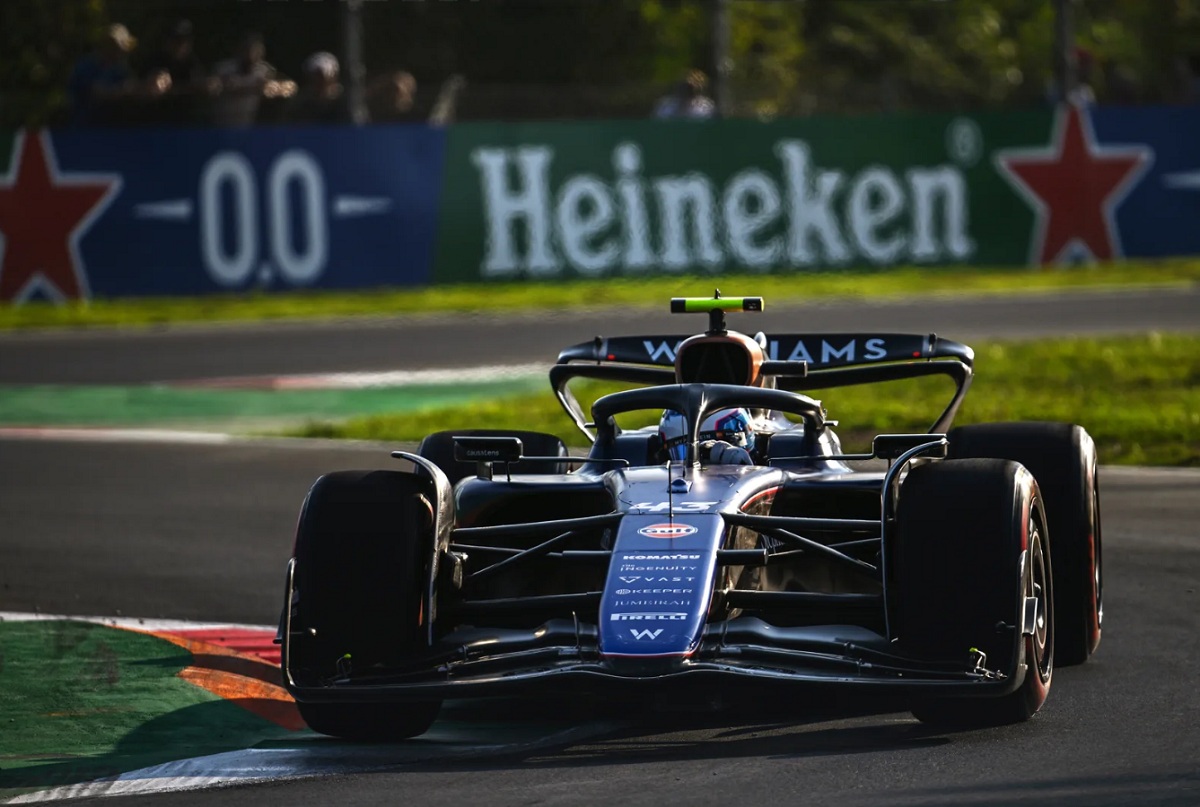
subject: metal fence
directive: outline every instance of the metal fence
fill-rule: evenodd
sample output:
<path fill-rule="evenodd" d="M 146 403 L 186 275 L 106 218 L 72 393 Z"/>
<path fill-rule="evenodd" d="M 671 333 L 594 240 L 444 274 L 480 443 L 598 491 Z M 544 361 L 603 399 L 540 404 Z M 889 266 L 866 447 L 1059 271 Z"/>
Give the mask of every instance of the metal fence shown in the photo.
<path fill-rule="evenodd" d="M 1200 86 L 1194 42 L 1200 42 L 1200 0 L 1142 4 L 1115 0 L 832 0 L 627 0 L 559 2 L 553 0 L 183 0 L 149 3 L 144 0 L 6 0 L 0 6 L 0 42 L 9 54 L 0 71 L 0 126 L 67 124 L 78 119 L 78 70 L 111 42 L 118 23 L 130 36 L 115 56 L 129 79 L 125 90 L 105 100 L 92 125 L 221 124 L 230 101 L 227 74 L 247 31 L 259 31 L 275 83 L 259 82 L 249 123 L 274 124 L 313 119 L 302 102 L 313 54 L 327 52 L 340 62 L 341 97 L 324 121 L 529 120 L 647 117 L 684 96 L 711 100 L 711 109 L 728 117 L 761 118 L 877 112 L 933 111 L 1034 106 L 1055 100 L 1078 82 L 1076 98 L 1108 104 L 1195 102 Z M 164 84 L 154 71 L 185 18 L 190 47 L 204 80 Z"/>

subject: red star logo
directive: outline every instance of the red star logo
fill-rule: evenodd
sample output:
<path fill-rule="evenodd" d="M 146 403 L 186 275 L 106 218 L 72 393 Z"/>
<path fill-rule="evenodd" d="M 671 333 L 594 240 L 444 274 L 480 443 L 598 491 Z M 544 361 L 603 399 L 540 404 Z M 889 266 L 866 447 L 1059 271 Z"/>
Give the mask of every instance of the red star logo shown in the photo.
<path fill-rule="evenodd" d="M 1072 248 L 1082 248 L 1094 259 L 1110 260 L 1123 254 L 1114 217 L 1115 210 L 1150 165 L 1153 151 L 1145 146 L 1104 147 L 1097 144 L 1089 116 L 1077 105 L 1065 105 L 1058 109 L 1050 144 L 1046 148 L 1010 149 L 996 154 L 995 161 L 999 171 L 1027 201 L 1038 214 L 1029 262 L 1043 265 L 1060 261 Z"/>
<path fill-rule="evenodd" d="M 59 172 L 50 138 L 46 132 L 16 134 L 9 173 L 0 178 L 0 301 L 25 301 L 38 289 L 58 299 L 85 299 L 90 295 L 87 280 L 77 243 L 111 201 L 122 184 L 117 176 L 73 173 L 67 176 Z"/>

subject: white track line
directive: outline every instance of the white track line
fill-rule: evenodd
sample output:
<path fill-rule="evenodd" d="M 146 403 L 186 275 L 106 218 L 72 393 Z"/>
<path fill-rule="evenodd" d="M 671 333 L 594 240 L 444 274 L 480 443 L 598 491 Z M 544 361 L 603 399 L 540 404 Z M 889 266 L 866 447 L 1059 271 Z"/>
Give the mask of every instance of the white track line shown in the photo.
<path fill-rule="evenodd" d="M 478 729 L 456 727 L 451 723 L 439 723 L 419 738 L 400 744 L 369 746 L 359 744 L 338 746 L 331 740 L 318 738 L 307 742 L 298 742 L 295 748 L 246 749 L 162 764 L 98 780 L 25 794 L 9 800 L 5 804 L 36 803 L 76 798 L 170 792 L 331 775 L 392 769 L 399 765 L 535 749 L 573 742 L 611 732 L 623 725 L 615 722 L 600 721 L 539 735 L 532 732 L 527 736 L 508 741 L 480 742 Z"/>
<path fill-rule="evenodd" d="M 187 443 L 211 445 L 229 443 L 235 439 L 233 435 L 223 433 L 159 429 L 116 429 L 108 428 L 0 427 L 0 439 L 48 439 L 93 442 L 126 442 L 130 443 L 153 442 Z"/>
<path fill-rule="evenodd" d="M 59 621 L 69 620 L 104 625 L 111 627 L 144 631 L 163 632 L 179 630 L 217 630 L 221 629 L 244 630 L 258 630 L 274 633 L 278 626 L 253 625 L 224 622 L 200 622 L 183 620 L 127 617 L 112 617 L 0 611 L 0 622 Z"/>
<path fill-rule="evenodd" d="M 270 376 L 238 376 L 175 382 L 170 386 L 212 388 L 297 390 L 324 389 L 352 389 L 385 388 L 445 384 L 479 384 L 544 376 L 548 371 L 549 365 L 542 363 L 531 364 L 507 365 L 408 371 L 410 370 L 305 374 Z"/>
<path fill-rule="evenodd" d="M 261 447 L 287 449 L 354 450 L 390 451 L 399 448 L 411 448 L 414 444 L 384 441 L 256 436 L 197 431 L 162 429 L 124 429 L 63 427 L 0 427 L 0 440 L 38 440 L 107 443 L 146 443 L 212 445 L 225 445 L 235 447 Z"/>

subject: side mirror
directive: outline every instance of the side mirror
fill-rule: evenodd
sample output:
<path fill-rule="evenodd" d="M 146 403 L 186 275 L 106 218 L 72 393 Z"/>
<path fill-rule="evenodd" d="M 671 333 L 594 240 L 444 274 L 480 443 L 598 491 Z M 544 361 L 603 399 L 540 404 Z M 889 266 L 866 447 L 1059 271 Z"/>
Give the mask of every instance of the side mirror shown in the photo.
<path fill-rule="evenodd" d="M 454 436 L 454 459 L 459 462 L 474 462 L 477 466 L 477 475 L 487 479 L 492 479 L 492 463 L 497 462 L 511 463 L 520 459 L 523 451 L 523 443 L 519 438 L 510 437 Z"/>
<path fill-rule="evenodd" d="M 873 441 L 872 452 L 878 459 L 895 460 L 908 451 L 922 445 L 945 439 L 945 434 L 886 434 L 876 436 Z M 929 451 L 928 456 L 944 458 L 948 447 L 944 444 Z"/>

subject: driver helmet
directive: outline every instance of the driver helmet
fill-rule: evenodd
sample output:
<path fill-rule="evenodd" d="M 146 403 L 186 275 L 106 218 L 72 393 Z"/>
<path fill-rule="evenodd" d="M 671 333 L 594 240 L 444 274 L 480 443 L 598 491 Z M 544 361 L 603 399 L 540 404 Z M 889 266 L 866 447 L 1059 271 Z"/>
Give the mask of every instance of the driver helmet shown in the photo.
<path fill-rule="evenodd" d="M 755 443 L 755 436 L 749 412 L 743 408 L 732 408 L 715 411 L 706 417 L 701 424 L 698 436 L 698 441 L 719 440 L 747 450 L 753 450 Z M 660 420 L 659 433 L 664 448 L 672 460 L 681 461 L 686 459 L 689 437 L 687 430 L 686 418 L 680 413 L 673 410 L 665 410 Z"/>

